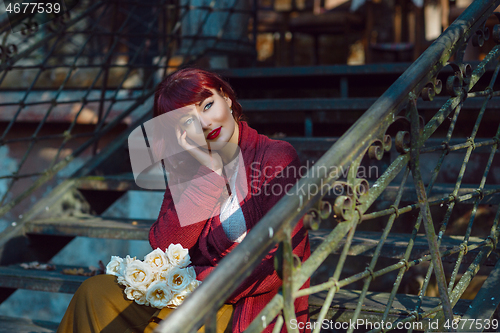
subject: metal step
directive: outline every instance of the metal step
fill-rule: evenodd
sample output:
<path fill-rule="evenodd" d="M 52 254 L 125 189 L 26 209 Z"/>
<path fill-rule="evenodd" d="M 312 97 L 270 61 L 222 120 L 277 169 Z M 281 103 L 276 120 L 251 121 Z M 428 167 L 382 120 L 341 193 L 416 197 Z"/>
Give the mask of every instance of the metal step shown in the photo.
<path fill-rule="evenodd" d="M 141 240 L 148 240 L 149 230 L 154 220 L 107 218 L 92 216 L 83 216 L 81 217 L 71 217 L 34 220 L 26 223 L 25 230 L 26 234 L 60 236 L 75 236 L 95 238 Z M 348 255 L 372 257 L 383 233 L 370 231 L 356 231 Z M 381 257 L 396 259 L 403 259 L 411 234 L 403 234 L 389 234 L 382 248 Z M 429 253 L 429 247 L 426 235 L 420 234 L 416 237 L 411 257 L 411 261 Z M 311 245 L 311 251 L 318 247 L 331 230 L 325 229 L 308 232 Z M 462 242 L 463 237 L 455 236 L 444 236 L 441 245 L 440 251 L 452 250 L 459 247 Z M 474 259 L 478 251 L 474 250 L 468 253 L 464 260 L 468 262 Z M 485 239 L 470 236 L 469 245 L 480 243 Z M 443 258 L 443 262 L 454 262 L 456 256 L 452 255 Z M 485 265 L 493 265 L 495 260 L 489 259 Z"/>
<path fill-rule="evenodd" d="M 50 292 L 69 293 L 74 293 L 78 288 L 82 282 L 86 280 L 88 276 L 62 274 L 63 269 L 77 269 L 81 267 L 56 265 L 54 270 L 46 271 L 47 270 L 29 269 L 25 269 L 18 264 L 16 265 L 0 266 L 0 287 Z"/>
<path fill-rule="evenodd" d="M 57 328 L 59 324 L 57 323 L 45 321 L 33 320 L 28 319 L 24 318 L 17 318 L 4 316 L 0 316 L 0 323 L 1 321 L 0 329 L 0 333 L 51 333 L 56 332 Z"/>
<path fill-rule="evenodd" d="M 296 77 L 314 76 L 318 77 L 327 76 L 364 75 L 371 74 L 375 75 L 392 74 L 402 74 L 412 63 L 385 63 L 383 64 L 369 64 L 356 66 L 344 65 L 299 66 L 289 67 L 268 67 L 240 68 L 219 70 L 215 71 L 222 76 L 229 79 L 270 78 L 281 77 L 285 78 Z"/>
<path fill-rule="evenodd" d="M 355 97 L 357 98 L 299 98 L 277 99 L 244 99 L 239 101 L 243 108 L 244 112 L 250 116 L 255 112 L 271 112 L 284 111 L 288 112 L 303 111 L 307 112 L 320 111 L 334 112 L 341 111 L 365 111 L 378 99 L 369 97 L 367 98 Z M 416 102 L 419 110 L 439 110 L 446 102 L 450 98 L 446 97 L 437 97 L 432 101 L 424 101 L 420 99 Z M 470 111 L 479 110 L 483 103 L 483 99 L 479 98 L 472 98 L 465 101 L 462 108 L 463 111 Z M 493 97 L 488 103 L 488 110 L 500 110 L 500 97 Z M 330 116 L 330 122 L 338 122 L 337 117 Z M 280 118 L 283 122 L 288 120 Z"/>
<path fill-rule="evenodd" d="M 387 63 L 383 64 L 373 64 L 357 66 L 339 65 L 263 68 L 241 68 L 221 70 L 217 72 L 228 80 L 240 100 L 267 98 L 271 99 L 288 98 L 348 98 L 354 99 L 366 97 L 378 97 L 388 89 L 409 66 L 409 63 Z M 450 66 L 446 66 L 438 73 L 438 77 L 444 84 L 449 76 L 453 75 L 454 71 Z M 481 79 L 477 86 L 485 86 L 489 81 L 494 70 L 494 66 L 487 66 L 485 75 Z M 472 68 L 476 68 L 479 62 L 470 62 Z M 441 96 L 446 96 L 447 92 L 443 92 Z"/>
<path fill-rule="evenodd" d="M 79 178 L 77 182 L 78 189 L 89 191 L 127 191 L 131 190 L 140 191 L 146 191 L 135 183 L 132 172 L 118 175 L 98 176 L 90 176 Z M 429 199 L 430 202 L 436 200 L 444 195 L 448 195 L 452 193 L 454 189 L 454 184 L 435 184 Z M 378 198 L 377 201 L 394 201 L 399 189 L 399 185 L 388 185 Z M 403 192 L 401 201 L 414 202 L 418 201 L 415 188 L 412 186 L 406 186 Z M 458 191 L 458 196 L 462 196 L 468 194 L 475 194 L 478 187 L 463 184 Z M 486 204 L 495 205 L 500 203 L 500 193 L 496 193 L 486 197 L 482 200 L 482 204 Z M 498 190 L 498 185 L 484 185 L 484 191 Z M 473 198 L 471 197 L 460 202 L 464 203 L 473 203 Z M 326 194 L 324 199 L 334 199 L 334 196 Z M 157 191 L 164 192 L 164 190 L 147 190 L 150 191 Z M 373 184 L 370 181 L 370 186 Z M 302 189 L 307 191 L 307 188 Z"/>
<path fill-rule="evenodd" d="M 79 217 L 63 217 L 30 221 L 25 224 L 25 232 L 29 234 L 57 235 L 60 236 L 78 236 L 94 238 L 121 239 L 134 240 L 147 240 L 150 228 L 154 220 L 131 219 L 123 219 L 105 218 L 94 216 L 81 216 Z"/>
<path fill-rule="evenodd" d="M 144 189 L 136 185 L 134 180 L 133 173 L 124 173 L 116 175 L 96 176 L 88 176 L 79 178 L 76 182 L 77 188 L 81 190 L 104 191 L 116 191 L 125 192 L 130 190 L 143 191 Z M 164 192 L 164 190 L 155 190 L 160 191 Z"/>
<path fill-rule="evenodd" d="M 381 239 L 382 232 L 368 231 L 356 231 L 351 244 L 348 254 L 349 256 L 366 257 L 372 257 Z M 398 260 L 404 258 L 404 254 L 407 249 L 411 234 L 395 233 L 390 233 L 387 237 L 381 250 L 380 255 L 381 258 L 388 258 Z M 427 238 L 425 234 L 417 234 L 413 244 L 413 248 L 409 260 L 413 260 L 418 259 L 431 253 L 430 252 Z M 463 236 L 443 236 L 440 247 L 440 252 L 452 250 L 458 250 L 463 241 Z M 328 235 L 332 230 L 320 229 L 309 233 L 311 252 L 315 250 Z M 480 251 L 476 249 L 470 251 L 464 256 L 463 261 L 466 264 L 471 263 Z M 482 243 L 485 239 L 478 237 L 470 237 L 468 244 L 469 246 Z M 455 263 L 457 254 L 442 257 L 442 262 L 448 262 Z M 496 262 L 496 256 L 490 256 L 484 264 L 492 267 Z M 340 254 L 345 243 L 343 238 L 338 249 L 334 254 Z"/>
<path fill-rule="evenodd" d="M 263 67 L 237 68 L 214 70 L 217 73 L 225 78 L 232 80 L 237 78 L 242 79 L 261 78 L 266 79 L 278 77 L 285 78 L 301 78 L 311 76 L 319 77 L 330 76 L 345 76 L 350 75 L 354 76 L 359 75 L 365 77 L 368 75 L 401 74 L 413 63 L 397 62 L 399 63 L 379 63 L 359 65 L 354 66 L 350 65 L 340 65 L 303 66 L 283 67 Z M 452 74 L 453 72 L 452 68 L 448 66 L 442 69 L 441 73 Z M 473 69 L 477 67 L 480 61 L 470 61 L 469 63 Z M 487 71 L 493 71 L 495 67 L 488 63 Z"/>
<path fill-rule="evenodd" d="M 322 137 L 324 136 L 312 137 L 294 136 L 276 137 L 270 136 L 271 139 L 285 141 L 290 143 L 300 155 L 303 152 L 311 152 L 311 151 L 324 153 L 340 138 L 336 137 Z M 439 153 L 440 147 L 444 148 L 443 144 L 444 138 L 429 138 L 424 145 L 425 149 L 420 152 L 425 153 L 430 148 L 434 146 Z M 491 142 L 491 139 L 476 138 L 474 153 L 483 152 L 489 153 L 491 150 L 491 143 L 488 145 L 482 145 L 483 141 Z M 452 138 L 449 142 L 449 146 L 464 144 L 467 142 L 467 138 L 462 138 Z M 115 187 L 120 187 L 120 181 L 127 181 L 126 179 L 131 179 L 132 175 L 126 176 L 121 175 L 121 176 L 115 178 Z M 128 155 L 128 141 L 126 141 L 122 147 L 124 148 L 120 150 L 120 156 Z M 130 165 L 130 160 L 128 156 L 123 159 L 123 163 L 127 165 L 127 170 L 131 170 Z M 457 150 L 451 150 L 450 153 L 465 153 L 466 149 L 462 148 Z M 396 153 L 395 145 L 393 143 L 392 148 L 392 152 Z M 97 176 L 92 178 L 96 180 L 101 179 L 101 177 Z M 125 169 L 123 165 L 120 168 Z M 104 174 L 108 174 L 105 171 Z"/>
<path fill-rule="evenodd" d="M 299 153 L 303 151 L 312 151 L 325 152 L 340 138 L 334 137 L 285 137 L 279 139 L 290 143 Z M 476 147 L 473 153 L 491 153 L 491 146 L 481 145 L 481 141 L 491 141 L 487 139 L 476 138 Z M 444 140 L 443 138 L 430 138 L 426 141 L 424 146 L 426 150 L 432 147 L 444 146 L 442 144 Z M 453 138 L 448 142 L 449 146 L 463 144 L 467 142 L 467 138 Z M 458 150 L 451 150 L 449 154 L 458 153 L 465 153 L 466 149 L 462 149 Z M 392 152 L 397 152 L 393 143 L 392 148 Z M 425 153 L 424 149 L 421 153 Z"/>

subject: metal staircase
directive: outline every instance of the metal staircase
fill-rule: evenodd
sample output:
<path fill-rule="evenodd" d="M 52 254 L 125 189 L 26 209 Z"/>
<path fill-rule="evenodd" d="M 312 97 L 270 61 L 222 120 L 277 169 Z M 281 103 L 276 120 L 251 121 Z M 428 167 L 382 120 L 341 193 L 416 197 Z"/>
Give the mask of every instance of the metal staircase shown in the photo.
<path fill-rule="evenodd" d="M 260 132 L 291 142 L 310 171 L 297 186 L 326 183 L 336 188 L 363 189 L 349 195 L 330 193 L 323 196 L 286 195 L 197 291 L 162 325 L 162 332 L 189 332 L 208 319 L 259 261 L 276 243 L 288 244 L 287 232 L 303 215 L 309 227 L 313 256 L 299 267 L 294 266 L 285 249 L 282 261 L 285 282 L 282 290 L 248 329 L 257 332 L 278 315 L 281 326 L 293 320 L 293 299 L 307 292 L 310 296 L 310 310 L 313 320 L 343 323 L 359 319 L 396 323 L 419 322 L 425 330 L 440 317 L 440 331 L 446 330 L 443 324 L 454 316 L 482 320 L 491 318 L 499 302 L 498 271 L 499 180 L 496 176 L 500 101 L 496 82 L 500 49 L 496 45 L 482 63 L 472 63 L 473 72 L 462 60 L 464 43 L 471 37 L 480 43 L 487 33 L 483 25 L 500 1 L 477 1 L 413 64 L 228 69 L 219 71 L 236 90 L 250 125 Z M 37 28 L 28 24 L 26 35 L 14 34 L 4 25 L 0 71 L 0 115 L 2 121 L 0 147 L 26 146 L 14 172 L 0 172 L 0 181 L 6 182 L 8 189 L 0 200 L 0 216 L 12 221 L 0 234 L 0 301 L 4 301 L 17 289 L 71 293 L 88 277 L 61 273 L 72 265 L 59 266 L 53 271 L 25 270 L 19 264 L 34 261 L 47 262 L 76 237 L 146 240 L 152 220 L 103 217 L 103 213 L 127 191 L 142 190 L 133 181 L 127 146 L 128 133 L 151 117 L 151 96 L 159 76 L 169 71 L 180 34 L 174 23 L 182 21 L 178 4 L 167 1 L 149 1 L 149 10 L 138 10 L 139 2 L 127 1 L 126 5 L 105 1 L 83 2 L 69 16 Z M 54 331 L 54 324 L 2 317 L 0 332 Z M 32 157 L 42 142 L 56 142 L 56 152 L 47 166 Z M 56 185 L 52 178 L 81 154 L 88 161 L 70 176 Z M 489 276 L 473 301 L 461 297 L 481 267 L 480 274 Z M 321 166 L 344 168 L 345 178 L 312 176 L 311 170 Z M 44 134 L 45 127 L 57 113 L 70 115 L 55 134 Z M 15 131 L 31 117 L 36 119 L 33 134 L 21 136 Z M 469 212 L 464 231 L 449 234 L 461 212 Z M 423 277 L 413 296 L 402 287 L 418 273 Z M 489 224 L 479 218 L 480 209 L 489 205 L 494 213 Z M 358 167 L 377 167 L 378 175 L 357 175 Z M 298 293 L 298 286 L 311 276 L 312 288 Z M 424 296 L 436 278 L 437 297 Z M 184 57 L 184 65 L 195 62 L 208 54 Z M 102 144 L 104 136 L 114 131 L 119 132 L 108 145 Z M 34 205 L 25 203 L 32 194 L 40 199 Z M 247 261 L 237 260 L 237 254 L 251 253 Z M 7 99 L 14 93 L 23 96 L 14 102 Z M 493 40 L 500 41 L 498 30 L 493 30 Z M 482 235 L 471 234 L 478 228 L 486 229 Z M 63 155 L 67 146 L 74 147 L 70 155 Z M 85 122 L 83 117 L 87 112 L 94 116 Z M 269 237 L 268 227 L 274 228 L 274 236 Z M 150 41 L 161 36 L 165 43 Z M 445 66 L 454 54 L 453 65 Z"/>

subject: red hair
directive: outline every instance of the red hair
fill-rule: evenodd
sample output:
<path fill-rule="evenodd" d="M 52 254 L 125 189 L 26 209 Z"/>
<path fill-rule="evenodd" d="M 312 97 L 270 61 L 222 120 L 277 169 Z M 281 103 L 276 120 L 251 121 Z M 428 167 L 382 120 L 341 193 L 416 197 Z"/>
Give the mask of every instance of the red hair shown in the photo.
<path fill-rule="evenodd" d="M 230 98 L 232 101 L 232 113 L 233 117 L 237 123 L 242 119 L 242 107 L 237 101 L 233 90 L 228 83 L 216 74 L 205 70 L 193 68 L 185 68 L 177 71 L 166 77 L 157 87 L 155 92 L 153 109 L 155 118 L 171 111 L 176 110 L 185 106 L 201 102 L 214 94 L 208 89 L 213 89 L 220 93 L 221 96 Z M 165 123 L 161 121 L 156 121 L 153 148 L 157 160 L 164 159 L 166 171 L 178 173 L 189 173 L 186 167 L 197 165 L 192 163 L 193 158 L 187 153 L 175 154 L 176 148 L 168 146 L 173 142 L 177 142 L 175 132 L 175 128 L 171 122 Z M 178 168 L 182 163 L 190 161 L 181 168 Z"/>
<path fill-rule="evenodd" d="M 200 102 L 213 95 L 209 89 L 213 89 L 221 92 L 221 95 L 226 96 L 232 100 L 233 117 L 237 123 L 242 117 L 242 107 L 237 101 L 233 90 L 228 83 L 216 74 L 205 70 L 192 68 L 187 68 L 176 71 L 164 79 L 157 87 L 154 100 L 154 117 L 158 116 L 185 106 Z"/>

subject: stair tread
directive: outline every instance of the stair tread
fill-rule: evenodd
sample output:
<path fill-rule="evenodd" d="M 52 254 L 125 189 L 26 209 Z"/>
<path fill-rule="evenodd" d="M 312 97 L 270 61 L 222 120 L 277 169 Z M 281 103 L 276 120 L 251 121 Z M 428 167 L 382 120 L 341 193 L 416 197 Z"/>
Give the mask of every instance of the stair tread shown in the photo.
<path fill-rule="evenodd" d="M 285 137 L 277 139 L 288 142 L 298 151 L 327 151 L 339 138 L 337 137 Z M 425 141 L 425 148 L 441 146 L 444 140 L 443 138 L 430 138 Z M 467 143 L 467 138 L 451 138 L 448 143 L 450 146 Z M 475 148 L 474 152 L 491 152 L 491 145 L 489 146 L 480 146 Z M 490 139 L 478 138 L 475 142 L 476 145 L 483 141 L 489 141 Z M 456 150 L 450 151 L 450 154 L 457 152 L 466 152 L 462 149 L 460 150 Z M 393 144 L 392 148 L 395 152 L 395 147 Z"/>
<path fill-rule="evenodd" d="M 339 137 L 302 137 L 289 136 L 285 137 L 270 137 L 271 139 L 284 141 L 290 143 L 298 152 L 305 151 L 315 151 L 324 152 L 328 150 L 332 145 L 338 141 Z M 485 152 L 489 153 L 491 150 L 491 145 L 480 146 L 479 144 L 484 141 L 491 141 L 491 139 L 485 138 L 478 138 L 474 141 L 477 147 L 474 150 L 475 153 L 480 152 Z M 441 146 L 444 140 L 443 138 L 428 138 L 425 143 L 425 148 Z M 451 138 L 449 142 L 450 146 L 467 143 L 467 138 Z M 465 152 L 467 149 L 451 150 L 450 154 L 457 152 Z M 129 174 L 125 177 L 128 179 L 133 179 L 133 174 Z M 100 176 L 90 176 L 98 180 Z M 123 176 L 118 176 L 117 180 L 125 178 Z M 395 152 L 395 144 L 391 147 Z"/>
<path fill-rule="evenodd" d="M 79 178 L 76 185 L 78 189 L 85 190 L 108 190 L 119 191 L 140 190 L 144 190 L 136 185 L 134 179 L 133 172 L 123 173 L 111 175 L 99 176 L 87 176 Z"/>
<path fill-rule="evenodd" d="M 101 191 L 126 191 L 130 190 L 141 191 L 149 191 L 164 192 L 164 189 L 158 189 L 150 190 L 139 187 L 134 180 L 132 172 L 112 175 L 98 176 L 90 176 L 79 178 L 77 185 L 78 189 L 84 190 Z M 429 201 L 433 201 L 436 196 L 440 197 L 452 193 L 455 186 L 453 183 L 440 183 L 434 185 L 431 195 L 429 197 Z M 400 185 L 388 185 L 377 200 L 381 201 L 394 201 Z M 406 186 L 403 193 L 402 201 L 413 202 L 418 201 L 415 190 L 413 186 Z M 463 184 L 458 191 L 459 196 L 470 193 L 474 193 L 477 188 L 477 184 Z M 500 194 L 498 193 L 484 198 L 481 204 L 500 204 Z M 485 190 L 497 189 L 499 185 L 488 185 L 483 186 Z M 463 202 L 466 203 L 472 203 L 471 198 Z M 328 193 L 324 198 L 329 199 Z"/>
<path fill-rule="evenodd" d="M 399 63 L 386 63 L 368 64 L 352 66 L 353 65 L 332 65 L 310 66 L 274 67 L 264 67 L 236 68 L 216 70 L 217 73 L 226 78 L 231 79 L 256 79 L 263 78 L 286 77 L 286 78 L 312 76 L 318 77 L 325 76 L 376 75 L 378 76 L 386 74 L 401 74 L 408 69 L 411 63 L 397 62 Z M 442 69 L 441 73 L 452 73 L 452 68 L 446 67 Z M 475 68 L 479 61 L 471 61 L 470 64 Z M 489 65 L 487 70 L 494 70 L 493 66 Z"/>
<path fill-rule="evenodd" d="M 18 264 L 13 264 L 15 265 L 0 266 L 0 287 L 4 287 L 18 289 L 24 289 L 49 292 L 74 293 L 78 288 L 82 282 L 86 280 L 89 276 L 64 274 L 61 272 L 65 269 L 76 269 L 81 268 L 76 266 L 56 265 L 54 270 L 25 269 Z"/>
<path fill-rule="evenodd" d="M 219 70 L 217 72 L 221 75 L 227 78 L 258 78 L 281 77 L 296 77 L 313 76 L 354 75 L 362 75 L 371 74 L 375 75 L 390 74 L 402 74 L 412 63 L 386 63 L 384 64 L 371 64 L 355 66 L 345 65 L 332 65 L 310 66 L 276 67 L 271 67 L 239 68 Z"/>
<path fill-rule="evenodd" d="M 147 240 L 150 227 L 154 220 L 136 219 L 126 219 L 110 218 L 94 216 L 82 216 L 80 217 L 64 217 L 41 219 L 30 221 L 25 224 L 25 232 L 34 234 L 57 235 L 62 235 L 81 236 L 95 238 L 130 239 Z"/>
<path fill-rule="evenodd" d="M 36 333 L 55 332 L 59 324 L 57 323 L 45 321 L 34 320 L 23 318 L 19 318 L 4 316 L 0 316 L 0 322 L 2 323 L 0 326 L 0 333 L 29 333 L 38 332 Z"/>
<path fill-rule="evenodd" d="M 239 101 L 246 113 L 273 111 L 326 111 L 349 110 L 360 110 L 365 111 L 378 99 L 375 97 L 353 97 L 351 98 L 291 98 L 281 99 L 277 98 L 269 99 L 241 99 Z M 420 99 L 416 102 L 419 110 L 436 110 L 442 107 L 449 97 L 441 97 L 437 96 L 433 101 L 424 101 Z M 469 98 L 463 104 L 462 109 L 467 110 L 476 110 L 480 108 L 484 99 L 476 98 Z M 500 109 L 500 97 L 493 97 L 488 103 L 488 109 Z"/>
<path fill-rule="evenodd" d="M 47 232 L 47 228 L 56 226 L 59 227 L 74 227 L 79 229 L 100 228 L 108 228 L 116 230 L 149 231 L 150 225 L 156 221 L 152 219 L 108 218 L 88 215 L 80 217 L 63 217 L 47 219 L 39 219 L 26 222 L 26 232 L 35 234 L 39 233 L 52 234 Z M 356 231 L 353 240 L 353 245 L 357 243 L 362 244 L 378 244 L 382 232 L 376 231 Z M 406 243 L 411 234 L 399 233 L 392 233 L 387 236 L 385 244 L 401 244 Z M 449 248 L 461 245 L 463 236 L 444 235 L 442 241 L 441 247 Z M 312 246 L 328 235 L 331 230 L 328 229 L 309 230 L 309 236 Z M 428 246 L 425 234 L 417 234 L 415 241 L 415 246 Z M 479 243 L 485 240 L 483 238 L 471 236 L 468 242 L 470 244 Z M 352 255 L 361 255 L 360 249 L 352 249 L 349 254 Z"/>
<path fill-rule="evenodd" d="M 0 266 L 0 287 L 17 288 L 42 291 L 70 293 L 74 293 L 81 283 L 89 277 L 87 276 L 63 274 L 61 270 L 72 268 L 76 269 L 81 268 L 76 266 L 55 265 L 55 270 L 50 271 L 31 269 L 25 269 L 18 265 L 11 265 L 7 266 Z M 345 289 L 340 289 L 335 295 L 331 308 L 354 309 L 359 295 L 360 291 Z M 376 292 L 368 291 L 364 307 L 364 311 L 371 311 L 384 307 L 389 296 L 388 292 Z M 392 313 L 407 314 L 415 309 L 411 308 L 416 304 L 416 295 L 399 295 L 396 299 L 393 308 Z M 321 306 L 326 295 L 326 291 L 310 295 L 309 304 L 313 306 Z M 433 308 L 439 304 L 439 298 L 435 297 L 425 297 L 421 308 L 425 310 Z M 472 300 L 460 300 L 464 304 L 469 304 Z"/>
<path fill-rule="evenodd" d="M 348 254 L 350 256 L 363 256 L 372 257 L 382 235 L 382 232 L 374 231 L 356 231 L 351 244 Z M 387 237 L 381 250 L 380 257 L 387 258 L 399 259 L 403 258 L 408 245 L 411 234 L 397 233 L 390 233 Z M 425 234 L 417 234 L 414 243 L 410 258 L 412 260 L 419 258 L 430 253 L 428 242 Z M 318 230 L 309 232 L 311 251 L 319 246 L 321 243 L 331 231 L 327 229 L 320 229 Z M 440 247 L 441 251 L 449 250 L 459 246 L 463 241 L 463 236 L 451 236 L 445 235 L 442 239 Z M 471 250 L 464 258 L 464 263 L 472 259 L 477 255 L 478 250 Z M 468 244 L 471 245 L 481 243 L 485 239 L 478 237 L 470 237 Z M 454 255 L 441 258 L 444 262 L 448 261 L 455 262 Z M 345 239 L 343 239 L 340 244 L 339 248 L 335 253 L 341 253 Z M 486 264 L 495 264 L 495 259 L 488 260 Z"/>
<path fill-rule="evenodd" d="M 30 234 L 69 236 L 78 236 L 96 238 L 127 239 L 148 240 L 150 226 L 155 220 L 147 219 L 107 218 L 94 216 L 86 217 L 64 217 L 34 220 L 26 223 L 25 231 Z M 372 256 L 379 242 L 382 232 L 372 231 L 356 231 L 348 255 Z M 396 233 L 391 233 L 387 238 L 382 248 L 381 257 L 399 259 L 403 257 L 407 247 L 410 234 Z M 410 259 L 414 259 L 429 253 L 428 241 L 424 234 L 417 234 Z M 310 231 L 309 235 L 312 251 L 316 248 L 331 230 L 327 229 L 320 229 L 315 231 Z M 452 236 L 444 235 L 441 244 L 442 252 L 461 245 L 461 236 Z M 469 244 L 481 243 L 484 239 L 477 237 L 470 237 Z M 468 253 L 464 260 L 468 261 L 478 250 L 473 250 Z M 454 261 L 453 256 L 443 257 L 443 261 Z M 487 264 L 494 264 L 493 260 L 488 260 Z"/>

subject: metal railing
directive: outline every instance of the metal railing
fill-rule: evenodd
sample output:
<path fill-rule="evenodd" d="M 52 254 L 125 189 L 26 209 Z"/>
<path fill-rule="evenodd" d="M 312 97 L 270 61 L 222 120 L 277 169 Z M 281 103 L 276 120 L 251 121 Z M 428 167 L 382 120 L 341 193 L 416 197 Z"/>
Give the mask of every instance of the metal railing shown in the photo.
<path fill-rule="evenodd" d="M 159 326 L 158 332 L 193 332 L 205 322 L 207 332 L 215 332 L 212 324 L 217 310 L 271 249 L 279 243 L 283 244 L 283 288 L 248 327 L 247 332 L 259 332 L 278 316 L 276 332 L 285 324 L 288 332 L 298 332 L 291 324 L 294 317 L 294 300 L 298 297 L 325 291 L 327 295 L 316 320 L 320 322 L 326 317 L 333 299 L 338 291 L 356 281 L 364 282 L 351 320 L 356 321 L 363 307 L 370 284 L 374 278 L 396 271 L 397 275 L 385 308 L 379 319 L 388 320 L 396 294 L 405 273 L 411 267 L 430 261 L 419 298 L 410 315 L 397 321 L 420 321 L 427 318 L 452 320 L 454 307 L 470 282 L 497 246 L 500 209 L 496 213 L 488 235 L 478 242 L 470 243 L 471 231 L 479 205 L 486 203 L 498 205 L 499 186 L 486 186 L 487 181 L 499 143 L 500 125 L 491 137 L 478 140 L 477 133 L 483 117 L 488 114 L 488 100 L 500 94 L 494 87 L 499 70 L 500 47 L 496 45 L 474 70 L 463 60 L 468 41 L 480 46 L 489 35 L 485 23 L 500 2 L 478 0 L 473 3 L 405 72 L 324 155 L 251 231 L 240 245 L 220 262 L 217 268 L 190 297 Z M 386 218 L 386 224 L 368 267 L 356 274 L 345 278 L 340 278 L 357 226 L 381 217 Z M 294 226 L 304 216 L 304 224 L 316 228 L 321 219 L 336 214 L 338 223 L 306 261 L 298 266 L 294 265 L 290 235 Z M 381 268 L 376 266 L 385 241 L 395 223 L 413 223 L 413 232 L 408 235 L 406 251 L 397 263 Z M 455 207 L 466 202 L 472 205 L 471 216 L 459 245 L 445 251 L 440 250 L 440 245 Z M 399 154 L 372 185 L 356 175 L 364 154 L 379 159 L 390 149 L 393 140 Z M 468 137 L 458 144 L 450 145 L 463 102 L 473 98 L 481 99 L 483 103 Z M 454 183 L 448 192 L 441 194 L 432 192 L 439 174 L 445 172 L 442 166 L 449 152 L 464 151 L 464 156 Z M 479 182 L 469 190 L 465 189 L 462 182 L 473 152 L 480 147 L 487 147 L 488 153 Z M 327 282 L 299 290 L 331 253 L 342 247 L 337 266 Z M 417 108 L 417 99 L 432 100 L 435 95 L 440 93 L 443 85 L 451 98 L 424 124 Z M 300 188 L 310 188 L 342 186 L 348 194 L 336 196 L 333 206 L 323 199 L 324 194 L 310 195 L 301 193 Z M 432 274 L 436 277 L 440 302 L 437 307 L 424 311 L 420 307 Z M 419 228 L 423 224 L 431 253 L 409 260 Z M 382 195 L 398 176 L 397 194 L 387 208 L 369 211 L 376 199 Z M 421 156 L 433 152 L 439 155 L 430 177 L 423 182 Z M 412 203 L 402 202 L 403 192 L 407 189 L 410 173 L 413 179 L 417 200 Z M 452 255 L 458 255 L 448 282 L 442 259 Z M 482 90 L 477 85 L 479 80 L 490 66 L 495 67 L 489 84 Z M 397 132 L 394 140 L 386 134 L 389 125 L 401 120 L 406 128 Z M 441 144 L 425 147 L 426 142 L 439 129 L 445 133 Z M 347 179 L 340 181 L 338 173 L 322 173 L 317 171 L 332 168 L 348 169 Z M 453 67 L 454 73 L 443 83 L 436 78 L 446 65 Z M 474 250 L 478 251 L 458 281 L 459 271 L 465 265 L 464 256 Z M 445 216 L 437 222 L 429 208 L 444 206 Z M 498 24 L 492 34 L 496 43 L 500 41 Z M 415 219 L 408 215 L 412 212 L 419 215 Z M 446 321 L 440 320 L 441 332 Z"/>

